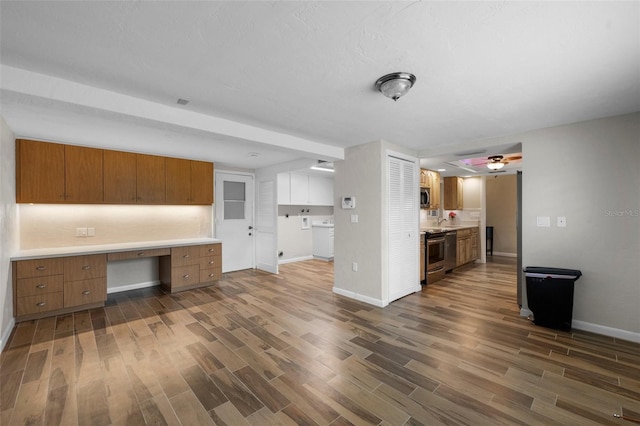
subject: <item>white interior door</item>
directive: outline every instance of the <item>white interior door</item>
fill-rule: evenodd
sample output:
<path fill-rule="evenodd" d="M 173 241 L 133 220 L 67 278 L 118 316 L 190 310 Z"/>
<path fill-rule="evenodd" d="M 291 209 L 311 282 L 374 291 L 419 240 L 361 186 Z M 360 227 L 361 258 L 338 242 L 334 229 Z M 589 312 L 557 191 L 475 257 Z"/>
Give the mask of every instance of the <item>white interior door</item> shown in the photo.
<path fill-rule="evenodd" d="M 226 272 L 254 268 L 254 207 L 253 203 L 254 197 L 254 176 L 219 172 L 216 172 L 215 185 L 215 237 L 221 239 L 223 244 L 222 255 L 222 272 Z"/>
<path fill-rule="evenodd" d="M 388 220 L 388 257 L 389 261 L 388 272 L 388 302 L 401 298 L 420 289 L 419 278 L 419 217 L 417 171 L 416 163 L 388 155 L 387 160 L 388 181 L 387 200 L 389 209 Z"/>
<path fill-rule="evenodd" d="M 261 270 L 276 274 L 278 273 L 277 242 L 277 200 L 278 194 L 276 176 L 273 174 L 267 174 L 263 176 L 258 173 L 257 180 L 257 193 L 256 252 L 257 258 L 256 267 Z"/>

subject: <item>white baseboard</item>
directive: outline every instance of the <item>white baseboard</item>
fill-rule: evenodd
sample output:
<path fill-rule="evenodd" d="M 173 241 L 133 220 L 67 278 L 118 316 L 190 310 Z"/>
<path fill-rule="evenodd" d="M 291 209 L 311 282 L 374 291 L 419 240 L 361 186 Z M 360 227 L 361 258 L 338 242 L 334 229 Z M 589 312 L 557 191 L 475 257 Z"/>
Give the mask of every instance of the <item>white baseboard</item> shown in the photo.
<path fill-rule="evenodd" d="M 598 334 L 607 336 L 631 342 L 640 343 L 640 333 L 628 331 L 586 322 L 574 320 L 572 322 L 572 328 L 578 329 L 584 331 L 592 332 Z"/>
<path fill-rule="evenodd" d="M 107 288 L 107 294 L 117 293 L 127 291 L 158 286 L 162 283 L 158 280 L 148 282 L 138 283 L 127 285 Z"/>
<path fill-rule="evenodd" d="M 513 253 L 499 252 L 493 251 L 493 256 L 511 257 L 515 258 L 517 257 L 517 253 Z M 488 255 L 487 255 L 487 257 L 492 257 Z"/>
<path fill-rule="evenodd" d="M 283 264 L 296 262 L 308 260 L 312 260 L 313 258 L 313 256 L 305 256 L 301 257 L 293 258 L 280 260 L 279 259 L 278 264 Z"/>
<path fill-rule="evenodd" d="M 0 337 L 0 352 L 3 351 L 7 343 L 13 329 L 15 325 L 15 319 L 13 318 L 12 317 L 7 326 Z"/>
<path fill-rule="evenodd" d="M 384 307 L 388 304 L 380 299 L 376 299 L 366 296 L 360 294 L 335 287 L 332 288 L 334 293 L 342 296 L 360 301 L 365 303 L 379 307 Z"/>

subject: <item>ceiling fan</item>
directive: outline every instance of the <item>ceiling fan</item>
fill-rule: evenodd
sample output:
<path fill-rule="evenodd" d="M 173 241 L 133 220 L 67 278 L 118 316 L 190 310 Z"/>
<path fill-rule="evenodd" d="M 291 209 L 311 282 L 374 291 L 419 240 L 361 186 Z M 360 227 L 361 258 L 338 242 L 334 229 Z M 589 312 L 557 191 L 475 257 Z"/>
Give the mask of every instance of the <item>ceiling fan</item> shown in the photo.
<path fill-rule="evenodd" d="M 507 164 L 511 161 L 523 159 L 521 155 L 516 155 L 505 158 L 503 155 L 494 155 L 488 157 L 486 165 L 490 170 L 496 171 L 501 169 Z"/>

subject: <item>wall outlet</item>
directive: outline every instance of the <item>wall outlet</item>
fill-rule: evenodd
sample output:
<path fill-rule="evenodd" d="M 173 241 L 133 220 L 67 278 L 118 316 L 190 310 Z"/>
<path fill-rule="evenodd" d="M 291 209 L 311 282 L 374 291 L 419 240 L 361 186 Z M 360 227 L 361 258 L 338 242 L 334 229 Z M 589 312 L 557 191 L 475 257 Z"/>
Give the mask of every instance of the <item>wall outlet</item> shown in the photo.
<path fill-rule="evenodd" d="M 87 228 L 76 228 L 76 229 L 75 233 L 76 237 L 87 237 Z"/>
<path fill-rule="evenodd" d="M 357 272 L 358 270 L 358 266 L 357 262 L 352 262 L 352 271 Z"/>
<path fill-rule="evenodd" d="M 566 217 L 560 216 L 558 216 L 557 219 L 557 227 L 566 227 Z"/>

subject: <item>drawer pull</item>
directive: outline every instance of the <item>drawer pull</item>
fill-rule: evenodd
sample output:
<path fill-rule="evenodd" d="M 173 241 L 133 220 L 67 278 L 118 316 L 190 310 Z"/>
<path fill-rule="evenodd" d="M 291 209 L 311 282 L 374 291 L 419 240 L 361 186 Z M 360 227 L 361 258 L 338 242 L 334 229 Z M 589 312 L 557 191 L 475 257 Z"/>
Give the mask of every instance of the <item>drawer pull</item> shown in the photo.
<path fill-rule="evenodd" d="M 82 292 L 83 295 L 87 295 L 91 294 L 91 291 L 90 290 L 86 290 Z"/>
<path fill-rule="evenodd" d="M 211 274 L 210 272 L 209 277 L 213 277 L 216 275 L 212 273 Z"/>
<path fill-rule="evenodd" d="M 183 258 L 189 258 L 189 254 L 185 254 L 184 256 L 183 254 Z"/>
<path fill-rule="evenodd" d="M 87 270 L 91 269 L 91 266 L 87 265 L 83 265 L 82 268 L 82 270 Z"/>
<path fill-rule="evenodd" d="M 190 275 L 189 274 L 185 274 L 184 276 L 183 274 L 183 278 L 187 279 L 187 277 L 188 279 Z"/>
<path fill-rule="evenodd" d="M 46 287 L 46 285 L 44 284 L 40 284 L 36 285 L 36 288 L 41 289 L 47 288 Z"/>
<path fill-rule="evenodd" d="M 210 263 L 208 264 L 214 264 L 214 261 L 212 260 L 208 262 Z"/>
<path fill-rule="evenodd" d="M 39 271 L 43 271 L 47 268 L 44 266 L 39 266 L 35 268 L 35 269 Z"/>
<path fill-rule="evenodd" d="M 210 252 L 213 252 L 214 250 L 215 249 L 211 248 L 207 250 Z"/>
<path fill-rule="evenodd" d="M 139 256 L 143 256 L 146 254 L 143 252 L 141 252 L 136 254 Z"/>
<path fill-rule="evenodd" d="M 44 307 L 46 304 L 46 302 L 40 302 L 35 305 L 39 307 Z"/>

